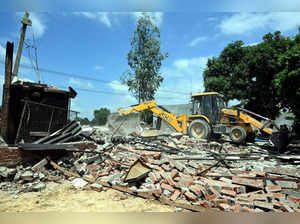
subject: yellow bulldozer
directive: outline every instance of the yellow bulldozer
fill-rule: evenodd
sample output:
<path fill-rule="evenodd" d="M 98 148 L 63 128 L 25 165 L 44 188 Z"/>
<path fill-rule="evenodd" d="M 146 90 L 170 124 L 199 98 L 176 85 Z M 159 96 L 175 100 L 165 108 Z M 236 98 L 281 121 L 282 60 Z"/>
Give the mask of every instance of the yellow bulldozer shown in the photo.
<path fill-rule="evenodd" d="M 173 127 L 177 131 L 195 138 L 207 139 L 214 135 L 226 134 L 230 136 L 231 140 L 235 143 L 243 143 L 254 139 L 258 131 L 265 136 L 272 136 L 273 132 L 270 126 L 275 124 L 271 120 L 255 113 L 241 108 L 235 109 L 228 109 L 222 94 L 215 92 L 204 92 L 202 93 L 197 93 L 192 95 L 191 100 L 191 114 L 183 114 L 178 117 L 163 107 L 164 106 L 157 105 L 156 101 L 147 101 L 136 105 L 132 105 L 129 109 L 125 110 L 122 108 L 119 109 L 120 115 L 123 116 L 134 112 L 138 112 L 146 110 L 150 110 L 159 118 L 165 121 Z M 287 140 L 283 140 L 277 141 L 278 135 L 275 138 L 270 138 L 273 143 L 277 148 L 281 148 L 286 145 Z"/>

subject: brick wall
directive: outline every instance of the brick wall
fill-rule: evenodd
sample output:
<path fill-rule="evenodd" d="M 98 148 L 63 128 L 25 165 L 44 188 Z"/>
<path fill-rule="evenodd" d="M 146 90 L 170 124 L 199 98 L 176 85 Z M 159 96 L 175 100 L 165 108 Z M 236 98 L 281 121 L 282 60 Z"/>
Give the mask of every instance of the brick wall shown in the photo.
<path fill-rule="evenodd" d="M 65 153 L 65 151 L 53 150 L 38 151 L 22 150 L 17 147 L 9 147 L 4 145 L 0 145 L 0 166 L 4 166 L 11 167 L 15 166 L 19 163 L 37 159 L 42 159 L 46 157 L 46 156 L 50 156 L 53 158 L 58 157 Z M 92 142 L 77 142 L 75 143 L 70 143 L 73 147 L 82 150 L 89 149 L 93 149 L 98 148 L 96 144 Z"/>
<path fill-rule="evenodd" d="M 14 166 L 20 162 L 22 161 L 22 154 L 21 150 L 16 147 L 0 146 L 0 166 Z"/>

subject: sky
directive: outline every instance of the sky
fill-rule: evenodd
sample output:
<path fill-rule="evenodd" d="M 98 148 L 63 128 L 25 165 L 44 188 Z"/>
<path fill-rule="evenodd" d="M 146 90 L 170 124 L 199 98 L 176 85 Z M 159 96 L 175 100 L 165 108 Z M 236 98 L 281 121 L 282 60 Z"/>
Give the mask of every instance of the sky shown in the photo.
<path fill-rule="evenodd" d="M 125 107 L 137 103 L 136 99 L 128 92 L 127 87 L 121 84 L 120 78 L 129 67 L 127 63 L 127 55 L 130 49 L 130 40 L 136 27 L 136 23 L 142 12 L 112 11 L 107 12 L 87 11 L 82 11 L 74 10 L 49 12 L 29 11 L 33 26 L 27 28 L 19 73 L 20 78 L 36 82 L 40 79 L 42 83 L 53 85 L 66 90 L 71 86 L 77 91 L 78 95 L 72 102 L 71 109 L 80 112 L 78 116 L 92 118 L 94 110 L 104 106 L 114 112 L 120 107 Z M 286 36 L 292 36 L 298 33 L 298 27 L 300 23 L 300 11 L 293 11 L 288 10 L 264 12 L 233 11 L 222 12 L 218 10 L 199 11 L 187 10 L 152 11 L 146 13 L 153 17 L 153 22 L 159 27 L 161 34 L 161 46 L 162 52 L 168 52 L 168 58 L 162 62 L 161 75 L 165 78 L 156 95 L 156 99 L 160 105 L 181 104 L 189 102 L 191 93 L 204 91 L 202 73 L 205 68 L 208 58 L 217 57 L 228 44 L 237 40 L 241 40 L 247 45 L 253 45 L 262 41 L 262 37 L 267 33 L 279 30 Z M 24 13 L 13 11 L 6 12 L 0 11 L 0 19 L 1 23 L 0 36 L 0 92 L 2 92 L 6 40 L 14 42 L 14 51 L 16 52 L 21 25 L 20 20 Z M 31 67 L 35 62 L 36 57 L 40 69 L 38 73 Z M 35 51 L 31 46 L 36 46 L 37 58 L 35 55 Z"/>

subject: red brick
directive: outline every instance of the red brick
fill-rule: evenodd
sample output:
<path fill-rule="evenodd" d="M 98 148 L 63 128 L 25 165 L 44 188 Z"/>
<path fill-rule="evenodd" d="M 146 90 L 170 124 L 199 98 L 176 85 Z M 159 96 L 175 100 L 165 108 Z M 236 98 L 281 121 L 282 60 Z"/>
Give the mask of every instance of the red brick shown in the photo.
<path fill-rule="evenodd" d="M 176 177 L 175 176 L 174 181 L 178 182 L 180 179 L 180 177 Z"/>
<path fill-rule="evenodd" d="M 168 181 L 165 179 L 161 179 L 160 182 L 162 184 L 168 184 Z"/>
<path fill-rule="evenodd" d="M 255 170 L 256 171 L 251 171 L 251 175 L 252 174 L 257 177 L 258 176 L 265 176 L 265 173 L 261 171 Z"/>
<path fill-rule="evenodd" d="M 229 205 L 225 203 L 221 203 L 220 205 L 219 203 L 219 208 L 223 211 L 230 211 L 230 205 Z"/>
<path fill-rule="evenodd" d="M 197 200 L 197 196 L 190 192 L 186 191 L 184 194 L 189 200 L 196 201 Z"/>
<path fill-rule="evenodd" d="M 269 186 L 265 188 L 267 192 L 280 192 L 281 191 L 281 187 L 278 185 L 272 185 L 274 186 Z"/>
<path fill-rule="evenodd" d="M 276 199 L 285 199 L 285 194 L 281 193 L 271 193 L 272 197 Z"/>
<path fill-rule="evenodd" d="M 193 185 L 193 178 L 191 176 L 187 175 L 181 175 L 180 182 L 182 182 L 184 185 L 189 186 Z"/>
<path fill-rule="evenodd" d="M 241 208 L 241 205 L 239 204 L 235 204 L 237 205 L 233 205 L 230 209 L 231 211 L 236 212 L 240 212 Z"/>
<path fill-rule="evenodd" d="M 171 167 L 169 165 L 165 164 L 164 163 L 161 167 L 166 171 L 170 171 L 171 169 Z"/>
<path fill-rule="evenodd" d="M 142 156 L 151 156 L 155 159 L 160 159 L 161 155 L 161 152 L 144 152 L 143 151 Z"/>
<path fill-rule="evenodd" d="M 193 185 L 189 187 L 190 190 L 199 197 L 200 197 L 207 192 L 206 191 L 206 190 L 203 186 L 199 185 Z"/>
<path fill-rule="evenodd" d="M 162 183 L 161 186 L 162 189 L 168 190 L 172 192 L 176 191 L 175 190 L 172 186 L 168 184 Z"/>
<path fill-rule="evenodd" d="M 209 201 L 217 198 L 216 194 L 205 194 L 206 201 L 207 199 Z"/>
<path fill-rule="evenodd" d="M 289 200 L 290 200 L 295 203 L 300 203 L 300 197 L 296 197 L 291 195 L 288 196 Z"/>
<path fill-rule="evenodd" d="M 221 192 L 221 194 L 227 195 L 233 197 L 237 196 L 236 195 L 236 192 L 231 190 L 222 189 Z"/>
<path fill-rule="evenodd" d="M 296 208 L 294 208 L 294 211 L 298 213 L 300 213 L 300 209 Z"/>
<path fill-rule="evenodd" d="M 224 203 L 228 203 L 227 199 L 222 199 L 224 198 L 220 199 L 215 199 L 211 201 L 210 201 L 212 205 L 212 207 L 217 207 L 220 205 L 218 204 Z"/>
<path fill-rule="evenodd" d="M 174 178 L 178 175 L 178 171 L 175 169 L 172 170 L 170 175 L 173 180 L 174 180 Z"/>
<path fill-rule="evenodd" d="M 155 174 L 151 172 L 149 174 L 150 179 L 151 177 L 152 182 L 157 183 L 159 180 Z"/>
<path fill-rule="evenodd" d="M 268 199 L 268 198 L 266 194 L 252 194 L 249 198 L 249 202 L 250 200 L 253 201 L 267 201 Z"/>
<path fill-rule="evenodd" d="M 174 186 L 175 186 L 175 183 L 171 177 L 170 174 L 167 173 L 163 171 L 161 171 L 160 174 L 164 180 L 165 179 L 168 183 L 169 185 Z"/>
<path fill-rule="evenodd" d="M 181 193 L 179 190 L 175 190 L 175 191 L 171 197 L 170 200 L 174 201 L 177 200 L 178 196 L 179 197 Z"/>
<path fill-rule="evenodd" d="M 90 172 L 94 171 L 101 168 L 99 167 L 101 166 L 95 165 L 91 164 L 93 165 L 88 165 L 87 168 Z"/>
<path fill-rule="evenodd" d="M 242 207 L 240 211 L 243 212 L 255 213 L 255 210 L 247 207 Z"/>
<path fill-rule="evenodd" d="M 201 202 L 200 200 L 200 205 L 206 208 L 210 208 L 211 207 L 209 202 L 205 201 L 207 200 L 202 200 Z"/>
<path fill-rule="evenodd" d="M 233 177 L 232 178 L 232 183 L 236 183 L 237 184 L 249 186 L 259 188 L 263 188 L 264 185 L 263 180 L 257 179 L 259 180 L 251 179 L 243 178 L 235 176 Z"/>

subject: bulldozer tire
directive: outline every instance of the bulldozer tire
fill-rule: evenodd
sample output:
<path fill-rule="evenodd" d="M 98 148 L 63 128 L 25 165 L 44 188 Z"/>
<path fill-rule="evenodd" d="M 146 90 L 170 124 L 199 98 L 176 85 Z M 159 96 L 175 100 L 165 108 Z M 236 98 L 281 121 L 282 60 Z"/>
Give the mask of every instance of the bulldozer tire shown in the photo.
<path fill-rule="evenodd" d="M 191 122 L 189 129 L 189 136 L 191 137 L 203 139 L 208 139 L 211 133 L 211 128 L 209 124 L 205 121 L 203 120 L 199 120 L 199 119 Z"/>
<path fill-rule="evenodd" d="M 243 127 L 237 126 L 233 127 L 232 127 L 230 131 L 230 136 L 231 140 L 235 143 L 241 143 L 245 142 L 247 135 L 246 131 Z"/>

